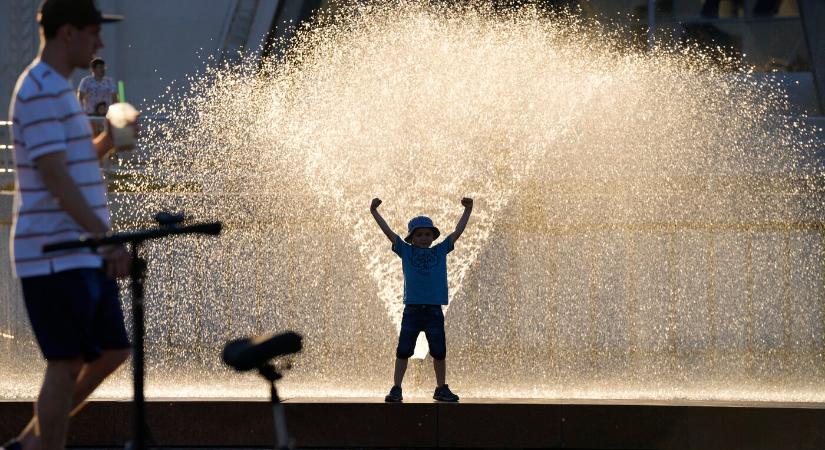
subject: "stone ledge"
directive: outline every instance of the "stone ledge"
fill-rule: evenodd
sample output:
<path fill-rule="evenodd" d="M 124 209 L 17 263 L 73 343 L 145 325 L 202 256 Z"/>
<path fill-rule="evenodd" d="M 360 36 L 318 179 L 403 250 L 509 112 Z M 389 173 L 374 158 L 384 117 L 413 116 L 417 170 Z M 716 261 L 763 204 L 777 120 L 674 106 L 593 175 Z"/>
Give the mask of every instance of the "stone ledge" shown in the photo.
<path fill-rule="evenodd" d="M 386 404 L 377 399 L 321 399 L 292 399 L 285 403 L 288 425 L 298 447 L 377 448 L 397 447 L 434 448 L 556 448 L 702 450 L 771 449 L 784 450 L 825 449 L 825 404 L 790 404 L 667 402 L 587 401 L 470 399 L 458 404 L 443 404 L 415 400 L 399 404 Z M 266 447 L 273 442 L 271 409 L 265 400 L 154 400 L 147 404 L 148 423 L 156 446 L 217 447 L 221 446 Z M 72 423 L 68 445 L 90 447 L 115 447 L 123 445 L 130 436 L 131 412 L 128 401 L 92 401 Z M 0 406 L 0 436 L 11 436 L 20 429 L 31 413 L 31 402 L 1 401 Z"/>

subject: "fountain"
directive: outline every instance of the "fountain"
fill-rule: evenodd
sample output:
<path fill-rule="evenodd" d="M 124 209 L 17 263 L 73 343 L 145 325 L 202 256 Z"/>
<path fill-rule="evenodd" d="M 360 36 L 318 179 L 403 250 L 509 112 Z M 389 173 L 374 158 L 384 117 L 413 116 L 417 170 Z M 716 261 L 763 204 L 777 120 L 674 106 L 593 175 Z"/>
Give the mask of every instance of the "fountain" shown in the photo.
<path fill-rule="evenodd" d="M 446 312 L 449 382 L 464 397 L 497 397 L 825 402 L 825 320 L 821 178 L 810 159 L 822 141 L 790 108 L 780 87 L 698 47 L 635 52 L 619 31 L 608 32 L 599 24 L 530 7 L 506 11 L 413 4 L 406 6 L 371 6 L 324 19 L 303 30 L 283 59 L 220 65 L 193 77 L 190 88 L 170 92 L 152 111 L 169 119 L 148 124 L 143 143 L 150 151 L 130 157 L 131 177 L 116 181 L 115 216 L 121 227 L 141 225 L 158 209 L 184 210 L 200 219 L 223 219 L 227 228 L 219 241 L 186 238 L 151 245 L 147 304 L 148 396 L 153 397 L 266 397 L 257 379 L 233 374 L 219 364 L 220 344 L 237 336 L 292 329 L 305 333 L 305 348 L 282 387 L 289 396 L 382 396 L 389 386 L 401 308 L 400 264 L 367 211 L 372 197 L 383 198 L 382 213 L 398 233 L 413 215 L 430 214 L 442 230 L 451 231 L 461 212 L 460 197 L 473 196 L 477 202 L 470 224 L 449 259 L 450 305 Z M 8 306 L 0 325 L 11 338 L 0 339 L 0 398 L 32 398 L 37 392 L 41 367 L 20 306 Z M 428 395 L 434 382 L 429 363 L 414 359 L 405 382 L 405 395 Z M 128 396 L 128 375 L 122 373 L 100 389 L 100 397 Z"/>

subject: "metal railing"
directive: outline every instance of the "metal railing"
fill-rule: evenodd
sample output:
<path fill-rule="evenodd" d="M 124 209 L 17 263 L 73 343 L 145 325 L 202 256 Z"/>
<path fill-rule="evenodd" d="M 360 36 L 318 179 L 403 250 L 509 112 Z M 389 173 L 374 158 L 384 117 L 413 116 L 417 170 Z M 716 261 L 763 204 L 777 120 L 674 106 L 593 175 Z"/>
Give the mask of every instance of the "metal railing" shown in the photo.
<path fill-rule="evenodd" d="M 14 162 L 14 151 L 12 127 L 12 121 L 0 121 L 0 177 L 14 174 L 15 169 Z M 0 190 L 8 188 L 9 181 L 4 178 L 0 180 Z M 97 117 L 89 116 L 90 121 L 104 121 L 105 117 Z"/>
<path fill-rule="evenodd" d="M 12 122 L 10 121 L 0 121 L 0 173 L 12 173 L 14 168 L 13 149 L 12 134 L 11 130 Z"/>
<path fill-rule="evenodd" d="M 15 169 L 14 158 L 14 150 L 12 132 L 12 121 L 4 120 L 0 122 L 0 191 L 12 188 L 13 178 Z M 104 172 L 108 174 L 119 171 L 119 166 L 117 158 L 112 158 L 101 162 L 101 166 Z M 162 122 L 167 120 L 165 116 L 159 115 L 141 115 L 141 122 Z M 105 123 L 106 118 L 102 116 L 87 116 L 88 120 L 100 124 Z M 131 153 L 136 152 L 133 149 Z"/>

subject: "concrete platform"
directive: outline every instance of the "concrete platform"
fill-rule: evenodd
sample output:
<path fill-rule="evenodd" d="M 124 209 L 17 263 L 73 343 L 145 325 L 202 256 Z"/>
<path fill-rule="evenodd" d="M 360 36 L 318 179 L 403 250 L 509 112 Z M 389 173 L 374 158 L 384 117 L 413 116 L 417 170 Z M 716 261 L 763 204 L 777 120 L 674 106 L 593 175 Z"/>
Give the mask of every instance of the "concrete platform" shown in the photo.
<path fill-rule="evenodd" d="M 377 399 L 302 398 L 285 402 L 288 425 L 298 448 L 533 448 L 711 450 L 820 450 L 825 449 L 825 404 L 780 404 L 701 402 L 664 402 L 467 399 L 458 404 L 442 404 L 416 399 L 400 404 L 386 404 Z M 152 400 L 146 407 L 154 445 L 161 447 L 268 447 L 273 441 L 271 410 L 266 401 L 243 399 L 215 400 Z M 130 433 L 130 403 L 126 401 L 92 401 L 72 423 L 68 445 L 79 447 L 118 447 L 128 440 Z M 19 430 L 31 414 L 31 402 L 0 401 L 0 437 L 11 436 Z"/>

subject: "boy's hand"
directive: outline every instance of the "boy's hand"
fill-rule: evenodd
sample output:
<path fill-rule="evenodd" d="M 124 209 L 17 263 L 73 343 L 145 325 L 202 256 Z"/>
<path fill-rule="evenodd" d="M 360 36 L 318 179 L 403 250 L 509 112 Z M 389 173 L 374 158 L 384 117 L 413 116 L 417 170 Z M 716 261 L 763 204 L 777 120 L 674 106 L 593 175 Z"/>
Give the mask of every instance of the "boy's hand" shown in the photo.
<path fill-rule="evenodd" d="M 382 202 L 383 201 L 378 198 L 374 198 L 371 203 L 370 208 L 371 211 L 376 211 L 378 207 Z"/>
<path fill-rule="evenodd" d="M 471 214 L 473 205 L 473 199 L 468 197 L 461 198 L 461 203 L 465 208 L 464 212 L 458 222 L 454 231 L 448 236 L 454 245 L 463 232 L 466 226 Z"/>

